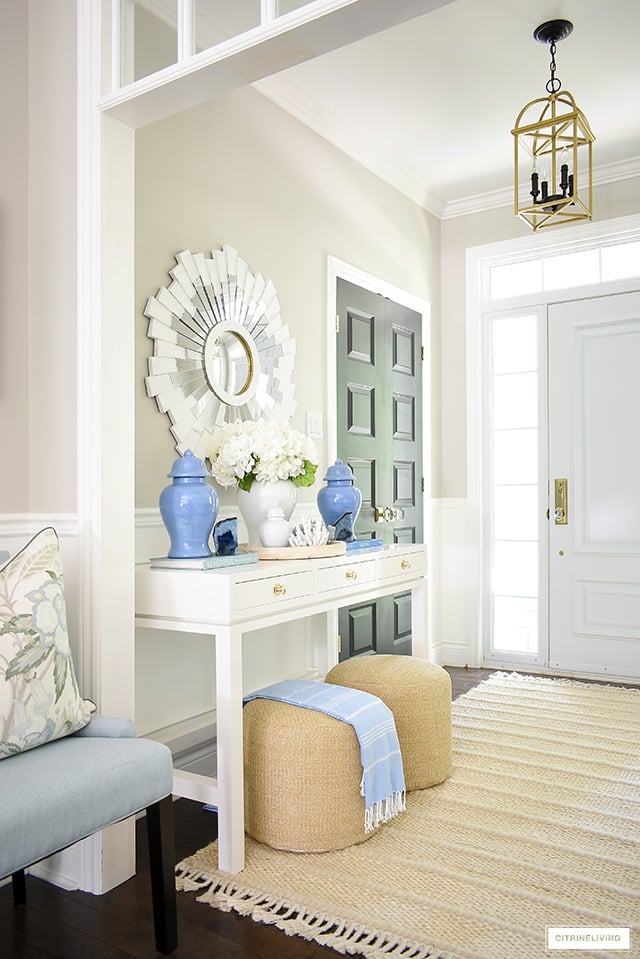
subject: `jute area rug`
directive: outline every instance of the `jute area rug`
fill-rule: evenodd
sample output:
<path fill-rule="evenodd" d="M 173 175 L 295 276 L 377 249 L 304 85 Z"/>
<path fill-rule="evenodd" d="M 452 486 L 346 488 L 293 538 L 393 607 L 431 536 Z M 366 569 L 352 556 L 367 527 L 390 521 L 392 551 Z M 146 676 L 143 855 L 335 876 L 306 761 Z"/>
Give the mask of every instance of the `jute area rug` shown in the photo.
<path fill-rule="evenodd" d="M 497 673 L 453 703 L 454 773 L 440 786 L 407 794 L 407 810 L 365 842 L 338 852 L 318 854 L 281 853 L 246 838 L 246 870 L 234 876 L 218 872 L 216 843 L 181 862 L 177 869 L 178 889 L 200 891 L 200 900 L 225 911 L 232 910 L 343 952 L 378 959 L 534 959 L 545 957 L 640 959 L 640 690 Z M 630 950 L 580 948 L 569 951 L 547 951 L 546 927 L 632 927 Z"/>

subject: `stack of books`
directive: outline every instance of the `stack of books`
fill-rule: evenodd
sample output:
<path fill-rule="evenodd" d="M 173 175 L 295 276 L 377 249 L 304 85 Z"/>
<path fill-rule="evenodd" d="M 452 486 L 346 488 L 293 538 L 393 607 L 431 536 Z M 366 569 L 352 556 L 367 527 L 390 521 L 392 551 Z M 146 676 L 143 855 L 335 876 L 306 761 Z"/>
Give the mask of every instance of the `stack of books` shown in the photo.
<path fill-rule="evenodd" d="M 149 562 L 152 568 L 159 569 L 209 570 L 217 568 L 258 563 L 259 559 L 258 554 L 251 552 L 240 552 L 229 555 L 214 555 L 198 558 L 186 558 L 152 557 Z"/>
<path fill-rule="evenodd" d="M 354 540 L 346 543 L 347 552 L 358 550 L 375 549 L 382 548 L 384 544 L 382 539 L 366 539 L 364 540 Z"/>

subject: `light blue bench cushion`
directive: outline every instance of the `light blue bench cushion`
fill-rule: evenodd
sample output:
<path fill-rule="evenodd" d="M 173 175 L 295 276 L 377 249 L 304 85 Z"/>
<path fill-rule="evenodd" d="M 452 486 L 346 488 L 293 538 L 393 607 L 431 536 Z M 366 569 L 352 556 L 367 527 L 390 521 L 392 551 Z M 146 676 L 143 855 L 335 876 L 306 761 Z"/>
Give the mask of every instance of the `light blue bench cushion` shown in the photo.
<path fill-rule="evenodd" d="M 89 723 L 84 727 L 73 734 L 74 737 L 130 738 L 135 738 L 136 735 L 134 722 L 127 718 L 112 717 L 99 714 L 93 714 L 90 719 Z"/>
<path fill-rule="evenodd" d="M 173 778 L 171 753 L 165 745 L 149 740 L 132 738 L 133 725 L 129 721 L 93 716 L 89 725 L 79 733 L 3 759 L 0 763 L 0 878 L 32 864 L 110 824 L 120 821 L 171 794 Z"/>

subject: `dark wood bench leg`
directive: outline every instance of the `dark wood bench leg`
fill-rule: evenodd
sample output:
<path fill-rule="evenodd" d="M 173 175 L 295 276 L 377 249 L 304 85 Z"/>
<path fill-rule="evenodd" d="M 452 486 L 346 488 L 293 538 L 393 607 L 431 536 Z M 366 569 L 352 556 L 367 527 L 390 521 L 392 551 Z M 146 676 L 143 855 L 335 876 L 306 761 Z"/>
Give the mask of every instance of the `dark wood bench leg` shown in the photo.
<path fill-rule="evenodd" d="M 26 888 L 25 873 L 22 869 L 12 873 L 12 882 L 13 900 L 15 906 L 26 904 Z"/>
<path fill-rule="evenodd" d="M 171 952 L 177 947 L 177 914 L 175 880 L 175 845 L 173 807 L 173 797 L 169 796 L 147 808 L 146 812 L 155 936 L 157 950 L 165 955 Z"/>

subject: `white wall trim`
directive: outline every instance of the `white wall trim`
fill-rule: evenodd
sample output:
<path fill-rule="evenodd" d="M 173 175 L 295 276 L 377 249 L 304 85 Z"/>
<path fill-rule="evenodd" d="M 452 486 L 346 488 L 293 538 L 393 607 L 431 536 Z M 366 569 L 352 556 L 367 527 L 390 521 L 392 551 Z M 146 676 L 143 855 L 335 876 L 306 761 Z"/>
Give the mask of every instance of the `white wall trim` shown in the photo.
<path fill-rule="evenodd" d="M 168 116 L 317 56 L 421 15 L 451 0 L 403 0 L 402 4 L 393 4 L 385 0 L 314 0 L 283 15 L 223 41 L 188 58 L 177 62 L 104 96 L 99 108 L 134 128 Z"/>
<path fill-rule="evenodd" d="M 21 537 L 30 538 L 40 530 L 46 527 L 56 528 L 59 538 L 77 536 L 79 531 L 79 518 L 77 514 L 69 513 L 15 513 L 13 514 L 0 514 L 0 539 L 11 537 Z"/>
<path fill-rule="evenodd" d="M 432 560 L 429 570 L 431 586 L 431 627 L 432 633 L 430 647 L 435 662 L 445 665 L 458 666 L 478 666 L 480 662 L 477 647 L 477 619 L 474 606 L 475 559 L 471 545 L 472 539 L 472 518 L 467 497 L 435 499 L 431 500 Z"/>
<path fill-rule="evenodd" d="M 86 639 L 78 669 L 83 688 L 90 689 L 92 697 L 97 686 L 94 630 L 97 619 L 95 583 L 99 576 L 97 544 L 100 538 L 99 511 L 101 452 L 99 429 L 100 417 L 100 262 L 99 242 L 101 226 L 100 209 L 100 130 L 99 117 L 95 108 L 95 93 L 99 88 L 99 12 L 95 3 L 77 3 L 77 49 L 78 71 L 77 96 L 77 227 L 78 233 L 77 268 L 77 395 L 78 399 L 77 430 L 78 439 L 77 472 L 78 506 L 81 529 L 80 549 L 81 561 L 79 588 L 81 596 L 81 630 Z"/>

